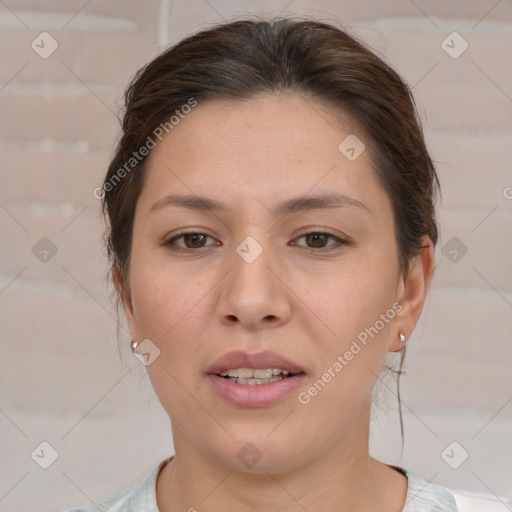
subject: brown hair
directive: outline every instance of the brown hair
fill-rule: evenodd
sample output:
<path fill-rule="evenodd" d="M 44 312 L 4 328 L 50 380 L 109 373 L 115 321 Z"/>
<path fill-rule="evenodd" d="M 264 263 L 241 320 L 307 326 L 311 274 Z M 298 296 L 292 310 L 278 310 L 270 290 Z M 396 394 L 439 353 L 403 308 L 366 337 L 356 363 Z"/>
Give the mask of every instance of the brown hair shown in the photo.
<path fill-rule="evenodd" d="M 162 53 L 138 71 L 125 93 L 125 112 L 122 124 L 122 135 L 104 181 L 103 210 L 109 225 L 106 237 L 106 244 L 113 270 L 117 269 L 121 278 L 123 295 L 129 291 L 128 273 L 135 206 L 142 188 L 146 158 L 139 159 L 113 186 L 113 178 L 139 148 L 143 147 L 159 125 L 166 122 L 192 98 L 199 103 L 212 99 L 235 100 L 248 99 L 259 93 L 291 92 L 328 103 L 347 113 L 363 127 L 367 135 L 374 169 L 392 204 L 401 273 L 408 271 L 409 260 L 423 249 L 421 239 L 426 233 L 435 246 L 438 236 L 434 202 L 436 192 L 440 187 L 434 166 L 426 147 L 420 121 L 410 89 L 393 69 L 374 53 L 340 28 L 320 21 L 285 18 L 268 19 L 239 20 L 218 25 L 189 36 Z"/>
<path fill-rule="evenodd" d="M 376 174 L 391 200 L 394 215 L 400 270 L 406 273 L 410 258 L 422 251 L 421 238 L 426 233 L 435 246 L 438 236 L 434 202 L 436 189 L 440 189 L 435 169 L 425 145 L 421 126 L 410 89 L 385 62 L 351 36 L 337 27 L 318 21 L 284 18 L 265 20 L 241 20 L 222 24 L 192 35 L 162 53 L 138 71 L 125 93 L 125 112 L 122 124 L 122 136 L 105 178 L 102 206 L 109 225 L 106 237 L 106 244 L 112 268 L 118 268 L 123 284 L 129 289 L 127 277 L 135 206 L 142 187 L 146 157 L 141 159 L 116 183 L 113 179 L 140 148 L 144 147 L 156 127 L 165 123 L 193 98 L 200 103 L 209 99 L 247 99 L 259 93 L 293 92 L 336 105 L 359 122 L 369 136 Z"/>

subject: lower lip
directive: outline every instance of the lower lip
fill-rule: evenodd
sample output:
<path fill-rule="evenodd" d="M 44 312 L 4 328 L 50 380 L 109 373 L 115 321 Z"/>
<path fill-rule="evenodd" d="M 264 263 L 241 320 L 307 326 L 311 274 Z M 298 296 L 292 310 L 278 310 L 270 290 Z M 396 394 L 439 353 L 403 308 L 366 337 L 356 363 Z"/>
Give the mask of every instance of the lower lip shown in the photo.
<path fill-rule="evenodd" d="M 257 407 L 270 405 L 288 395 L 299 386 L 305 377 L 305 374 L 297 374 L 297 375 L 266 384 L 246 385 L 238 384 L 217 375 L 208 375 L 210 381 L 219 394 L 227 401 L 240 407 Z"/>

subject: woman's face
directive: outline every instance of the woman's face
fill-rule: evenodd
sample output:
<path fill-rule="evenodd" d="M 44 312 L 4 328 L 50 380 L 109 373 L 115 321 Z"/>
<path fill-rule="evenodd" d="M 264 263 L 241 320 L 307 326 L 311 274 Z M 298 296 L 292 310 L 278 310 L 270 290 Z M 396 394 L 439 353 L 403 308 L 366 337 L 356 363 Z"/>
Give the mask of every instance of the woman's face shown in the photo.
<path fill-rule="evenodd" d="M 161 352 L 146 368 L 157 395 L 171 419 L 176 452 L 188 450 L 241 469 L 256 471 L 292 467 L 360 448 L 367 435 L 370 394 L 388 350 L 395 350 L 404 310 L 400 313 L 403 285 L 400 277 L 391 203 L 372 170 L 366 137 L 348 118 L 334 115 L 325 105 L 293 95 L 261 95 L 245 102 L 201 102 L 168 133 L 151 153 L 135 214 L 129 276 L 131 286 L 130 300 L 124 305 L 134 340 L 149 339 Z M 242 367 L 287 369 L 290 374 L 271 383 L 239 383 L 217 374 Z M 182 197 L 201 196 L 209 201 L 177 201 Z M 247 378 L 262 378 L 269 373 L 240 373 Z M 179 236 L 191 230 L 200 234 Z"/>

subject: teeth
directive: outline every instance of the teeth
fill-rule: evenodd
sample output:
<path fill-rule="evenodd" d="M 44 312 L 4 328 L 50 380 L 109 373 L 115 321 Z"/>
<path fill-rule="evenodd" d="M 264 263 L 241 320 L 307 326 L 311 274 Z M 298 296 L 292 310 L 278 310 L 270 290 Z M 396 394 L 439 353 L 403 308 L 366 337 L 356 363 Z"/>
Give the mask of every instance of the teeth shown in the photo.
<path fill-rule="evenodd" d="M 272 377 L 273 373 L 273 369 L 269 368 L 270 369 L 254 369 L 252 373 L 253 373 L 252 377 L 258 379 L 264 379 Z M 275 370 L 278 371 L 278 369 Z"/>
<path fill-rule="evenodd" d="M 254 379 L 232 378 L 228 379 L 239 384 L 252 386 L 253 385 L 257 385 L 264 384 L 277 381 L 277 380 L 281 380 L 285 377 L 282 375 L 278 376 L 273 376 L 269 378 L 261 379 Z"/>
<path fill-rule="evenodd" d="M 291 373 L 287 370 L 284 370 L 277 368 L 255 369 L 245 368 L 239 368 L 235 369 L 231 369 L 221 372 L 219 376 L 226 377 L 232 382 L 245 385 L 256 385 L 268 383 L 283 379 Z"/>
<path fill-rule="evenodd" d="M 249 379 L 253 377 L 253 370 L 251 369 L 243 368 L 242 368 L 234 370 L 237 372 L 237 376 L 240 378 L 245 379 Z"/>
<path fill-rule="evenodd" d="M 220 373 L 221 376 L 237 377 L 242 380 L 267 379 L 271 378 L 273 376 L 279 376 L 281 373 L 285 376 L 289 375 L 289 371 L 276 368 L 259 369 L 240 368 L 236 369 L 231 369 Z"/>

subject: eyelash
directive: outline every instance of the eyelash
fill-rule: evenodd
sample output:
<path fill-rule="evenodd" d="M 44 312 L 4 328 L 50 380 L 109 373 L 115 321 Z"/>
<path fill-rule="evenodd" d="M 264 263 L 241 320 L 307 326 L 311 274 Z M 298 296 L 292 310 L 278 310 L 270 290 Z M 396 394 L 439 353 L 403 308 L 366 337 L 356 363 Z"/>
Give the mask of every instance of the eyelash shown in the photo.
<path fill-rule="evenodd" d="M 164 241 L 162 245 L 167 247 L 173 251 L 178 252 L 187 253 L 196 252 L 208 246 L 206 246 L 193 249 L 194 248 L 184 248 L 175 244 L 175 241 L 180 239 L 187 235 L 191 235 L 195 234 L 204 235 L 209 238 L 213 238 L 200 231 L 186 231 L 174 236 L 168 240 Z M 310 231 L 300 235 L 297 239 L 300 239 L 310 235 L 316 234 L 325 235 L 329 238 L 336 240 L 337 244 L 333 244 L 324 248 L 317 249 L 315 248 L 308 248 L 312 251 L 315 252 L 335 250 L 345 245 L 350 245 L 349 241 L 334 235 L 328 232 L 318 231 Z"/>

